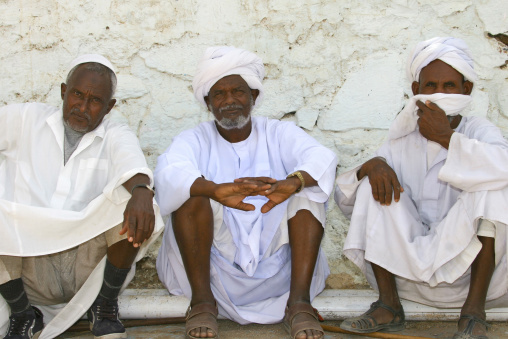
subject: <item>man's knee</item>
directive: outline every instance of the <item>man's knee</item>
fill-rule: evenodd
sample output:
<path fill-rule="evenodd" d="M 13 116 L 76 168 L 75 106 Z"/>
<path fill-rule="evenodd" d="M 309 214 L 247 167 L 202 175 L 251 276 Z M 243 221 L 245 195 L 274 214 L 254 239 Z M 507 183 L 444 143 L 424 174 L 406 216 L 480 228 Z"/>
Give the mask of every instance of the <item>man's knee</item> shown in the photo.
<path fill-rule="evenodd" d="M 211 209 L 210 199 L 205 197 L 199 196 L 194 197 L 190 197 L 182 206 L 172 213 L 172 217 L 173 223 L 178 223 L 180 218 L 185 217 L 195 219 L 193 218 L 213 217 L 212 208 Z"/>

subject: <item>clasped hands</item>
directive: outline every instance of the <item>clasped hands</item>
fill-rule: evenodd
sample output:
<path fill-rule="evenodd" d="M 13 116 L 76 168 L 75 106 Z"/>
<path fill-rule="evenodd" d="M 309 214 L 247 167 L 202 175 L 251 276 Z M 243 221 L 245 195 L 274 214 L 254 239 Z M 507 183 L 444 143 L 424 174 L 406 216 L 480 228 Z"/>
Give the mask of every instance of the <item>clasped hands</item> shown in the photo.
<path fill-rule="evenodd" d="M 211 198 L 215 200 L 223 205 L 237 209 L 247 211 L 251 211 L 255 210 L 255 206 L 242 201 L 248 196 L 255 196 L 259 195 L 267 197 L 269 200 L 261 207 L 261 213 L 268 213 L 272 208 L 288 199 L 300 186 L 299 180 L 293 178 L 281 180 L 277 180 L 269 177 L 245 177 L 236 179 L 231 183 L 217 184 L 214 194 Z"/>

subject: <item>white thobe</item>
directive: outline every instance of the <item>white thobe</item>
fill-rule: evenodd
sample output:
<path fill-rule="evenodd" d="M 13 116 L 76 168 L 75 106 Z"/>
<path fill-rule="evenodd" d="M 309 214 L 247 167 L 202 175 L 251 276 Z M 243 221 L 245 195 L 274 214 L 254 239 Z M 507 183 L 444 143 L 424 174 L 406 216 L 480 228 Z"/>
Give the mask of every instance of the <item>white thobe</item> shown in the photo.
<path fill-rule="evenodd" d="M 59 252 L 76 246 L 89 240 L 122 222 L 126 204 L 132 195 L 121 185 L 137 173 L 145 174 L 153 181 L 152 176 L 136 137 L 126 126 L 104 119 L 97 128 L 84 135 L 78 146 L 65 165 L 63 153 L 64 135 L 63 116 L 60 108 L 38 103 L 30 103 L 5 106 L 0 109 L 0 152 L 4 158 L 0 166 L 0 255 L 23 256 L 36 256 Z M 64 322 L 59 321 L 56 331 L 66 324 L 70 325 L 84 313 L 79 311 L 94 300 L 87 293 L 94 294 L 90 289 L 81 294 L 84 299 L 78 300 L 72 299 L 69 305 L 77 302 L 81 307 L 72 312 L 64 312 Z M 0 297 L 0 332 L 4 332 L 8 313 L 4 300 Z M 154 207 L 157 217 L 154 235 L 164 227 L 157 207 L 154 203 Z M 85 285 L 95 284 L 99 290 L 102 272 L 99 268 L 95 282 L 86 281 Z M 50 332 L 53 325 L 48 325 L 40 338 L 51 337 L 55 332 Z M 142 257 L 144 249 L 138 253 L 138 258 Z"/>
<path fill-rule="evenodd" d="M 356 173 L 359 167 L 338 176 L 335 199 L 345 215 L 352 219 L 344 247 L 344 254 L 363 270 L 371 286 L 377 287 L 370 263 L 374 263 L 395 274 L 400 297 L 439 307 L 461 307 L 468 293 L 470 274 L 470 266 L 481 248 L 481 244 L 477 237 L 478 221 L 483 218 L 491 221 L 496 225 L 495 236 L 496 267 L 488 293 L 487 300 L 494 300 L 506 295 L 508 288 L 507 253 L 508 189 L 508 144 L 497 127 L 483 118 L 473 117 L 464 117 L 451 138 L 448 151 L 442 147 L 431 163 L 427 164 L 428 142 L 417 130 L 404 137 L 388 141 L 376 152 L 376 156 L 383 157 L 394 170 L 404 189 L 400 201 L 389 206 L 382 206 L 373 199 L 368 179 L 357 180 Z"/>
<path fill-rule="evenodd" d="M 162 215 L 169 215 L 190 198 L 190 188 L 196 179 L 202 176 L 216 183 L 233 182 L 234 178 L 264 176 L 281 180 L 296 170 L 305 171 L 318 182 L 318 186 L 306 188 L 294 196 L 323 204 L 327 201 L 332 189 L 335 174 L 336 160 L 334 153 L 324 147 L 292 123 L 258 117 L 252 117 L 252 133 L 247 139 L 238 143 L 230 143 L 220 136 L 213 121 L 202 123 L 195 128 L 184 132 L 175 138 L 171 146 L 159 158 L 155 173 L 157 192 L 156 198 L 161 208 Z M 212 203 L 217 223 L 224 223 L 225 227 L 216 227 L 211 254 L 211 272 L 212 288 L 222 315 L 243 324 L 251 322 L 264 323 L 273 323 L 281 320 L 289 289 L 290 269 L 290 251 L 288 241 L 279 241 L 281 223 L 287 216 L 288 201 L 284 202 L 265 214 L 260 213 L 260 208 L 267 200 L 264 196 L 248 197 L 243 201 L 256 205 L 256 211 L 246 212 Z M 172 294 L 183 294 L 191 298 L 187 279 L 176 280 L 182 276 L 186 276 L 176 244 L 169 219 L 165 236 L 156 262 L 160 279 Z M 325 257 L 321 253 L 316 270 L 319 282 L 312 285 L 312 298 L 324 288 L 324 281 L 329 272 Z M 324 214 L 321 221 L 324 226 Z"/>

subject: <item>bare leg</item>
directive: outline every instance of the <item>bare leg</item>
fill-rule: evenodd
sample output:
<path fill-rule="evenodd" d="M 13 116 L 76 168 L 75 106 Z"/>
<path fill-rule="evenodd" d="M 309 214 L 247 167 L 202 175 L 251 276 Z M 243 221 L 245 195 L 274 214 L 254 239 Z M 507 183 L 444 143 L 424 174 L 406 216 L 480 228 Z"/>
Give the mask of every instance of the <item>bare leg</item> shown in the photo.
<path fill-rule="evenodd" d="M 114 266 L 118 268 L 125 269 L 130 268 L 140 248 L 134 248 L 132 244 L 126 238 L 108 247 L 107 251 L 107 255 L 108 259 Z"/>
<path fill-rule="evenodd" d="M 288 301 L 288 306 L 298 303 L 310 303 L 310 287 L 314 270 L 318 255 L 320 245 L 324 230 L 320 222 L 307 210 L 299 210 L 294 217 L 288 221 L 291 252 L 291 276 L 290 293 Z M 315 339 L 323 337 L 323 333 L 312 330 L 307 330 L 298 333 L 296 337 L 300 339 L 311 338 Z M 309 315 L 303 314 L 297 314 L 294 319 L 295 322 L 308 319 Z"/>
<path fill-rule="evenodd" d="M 209 199 L 202 197 L 191 197 L 177 210 L 172 215 L 172 219 L 173 229 L 177 243 L 179 247 L 183 262 L 192 292 L 191 307 L 198 304 L 209 303 L 215 306 L 215 299 L 212 293 L 210 283 L 210 254 L 213 238 L 213 213 L 211 208 Z M 205 326 L 190 332 L 192 336 L 202 338 L 213 337 L 216 335 Z"/>
<path fill-rule="evenodd" d="M 485 304 L 488 290 L 495 267 L 495 239 L 488 237 L 478 237 L 478 238 L 482 244 L 482 248 L 471 266 L 471 278 L 468 296 L 461 310 L 461 315 L 471 315 L 484 320 L 486 319 L 485 308 Z M 477 324 L 473 330 L 473 335 L 486 335 L 486 327 Z M 459 331 L 463 330 L 467 324 L 468 320 L 464 319 L 459 321 L 458 327 Z"/>

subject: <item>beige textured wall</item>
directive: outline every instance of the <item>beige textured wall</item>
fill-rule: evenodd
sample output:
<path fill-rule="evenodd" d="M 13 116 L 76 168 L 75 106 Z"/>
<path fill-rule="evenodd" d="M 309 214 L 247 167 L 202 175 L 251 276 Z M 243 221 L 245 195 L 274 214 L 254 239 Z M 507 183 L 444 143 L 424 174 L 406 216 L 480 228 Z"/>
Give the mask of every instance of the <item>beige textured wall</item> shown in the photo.
<path fill-rule="evenodd" d="M 119 70 L 118 104 L 113 114 L 115 119 L 126 121 L 137 134 L 151 167 L 155 166 L 156 158 L 170 143 L 173 135 L 211 118 L 193 98 L 191 84 L 197 62 L 208 45 L 233 45 L 254 51 L 262 57 L 267 69 L 265 101 L 255 114 L 294 121 L 339 155 L 339 173 L 367 159 L 385 139 L 389 124 L 410 94 L 404 71 L 404 63 L 409 51 L 418 41 L 436 36 L 451 35 L 465 39 L 474 54 L 479 78 L 474 91 L 476 114 L 486 116 L 508 134 L 508 2 L 504 0 L 467 0 L 441 1 L 393 0 L 338 1 L 332 0 L 231 0 L 185 1 L 111 0 L 93 1 L 31 0 L 0 0 L 0 30 L 2 45 L 0 52 L 0 102 L 4 104 L 17 102 L 38 101 L 60 105 L 59 86 L 65 76 L 68 62 L 80 54 L 93 52 L 107 55 Z M 342 255 L 341 248 L 349 223 L 331 201 L 326 236 L 323 243 L 332 271 L 328 286 L 336 288 L 365 286 L 365 279 Z M 141 284 L 154 286 L 153 263 L 155 249 L 143 265 Z"/>

